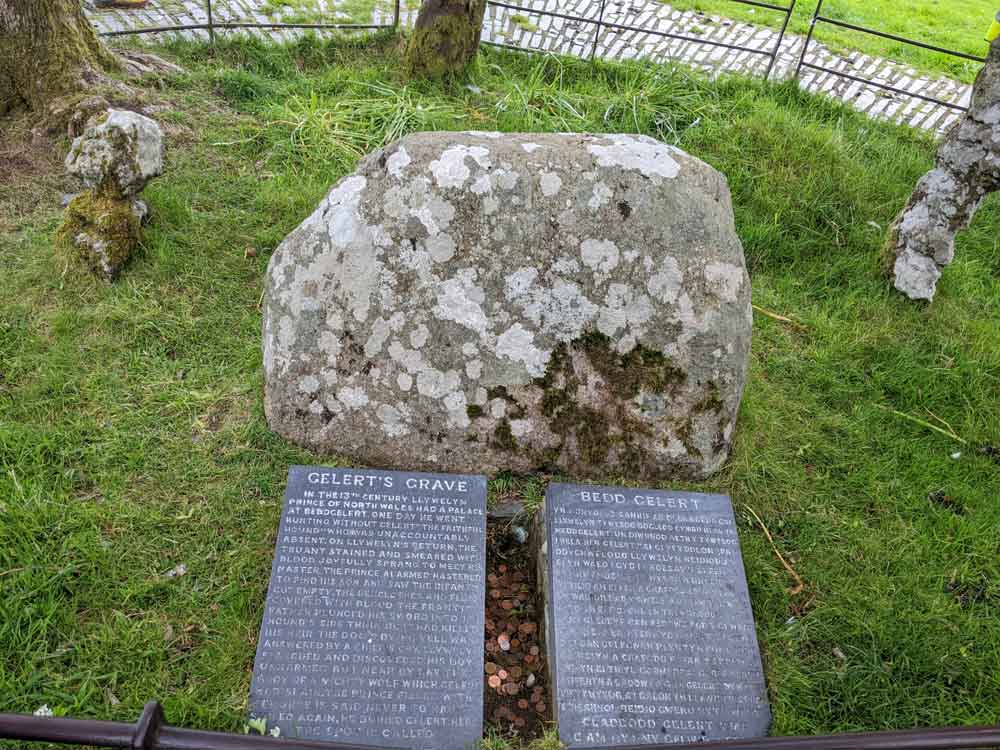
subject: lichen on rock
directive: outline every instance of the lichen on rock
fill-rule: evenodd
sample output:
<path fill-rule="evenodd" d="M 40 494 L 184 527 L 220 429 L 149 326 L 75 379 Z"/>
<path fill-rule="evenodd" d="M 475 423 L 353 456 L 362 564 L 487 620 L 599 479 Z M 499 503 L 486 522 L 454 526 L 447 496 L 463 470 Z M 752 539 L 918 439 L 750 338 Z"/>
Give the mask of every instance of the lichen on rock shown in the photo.
<path fill-rule="evenodd" d="M 948 133 L 938 149 L 935 167 L 921 178 L 908 202 L 892 226 L 888 246 L 888 266 L 895 288 L 910 298 L 929 301 L 933 299 L 942 268 L 954 259 L 956 234 L 968 227 L 984 196 L 1000 188 L 1000 38 L 991 43 L 988 59 L 976 79 L 968 112 Z"/>
<path fill-rule="evenodd" d="M 550 134 L 423 133 L 412 135 L 366 158 L 276 250 L 267 272 L 263 338 L 266 414 L 271 427 L 299 444 L 373 465 L 457 471 L 556 470 L 580 476 L 703 477 L 717 470 L 727 458 L 746 375 L 751 323 L 750 288 L 725 178 L 709 166 L 675 148 L 643 136 Z"/>

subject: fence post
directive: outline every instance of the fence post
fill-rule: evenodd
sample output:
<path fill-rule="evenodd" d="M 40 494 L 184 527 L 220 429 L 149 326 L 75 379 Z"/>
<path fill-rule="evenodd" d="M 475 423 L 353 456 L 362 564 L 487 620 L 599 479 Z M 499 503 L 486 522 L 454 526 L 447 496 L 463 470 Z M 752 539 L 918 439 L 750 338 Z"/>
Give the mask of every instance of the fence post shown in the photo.
<path fill-rule="evenodd" d="M 206 6 L 208 21 L 208 30 L 211 44 L 214 45 L 215 41 L 215 36 L 213 16 L 212 5 L 212 0 L 206 0 Z"/>
<path fill-rule="evenodd" d="M 805 39 L 799 60 L 795 70 L 794 78 L 798 80 L 807 51 L 813 35 L 816 23 L 821 11 L 824 0 L 818 0 L 814 13 L 812 17 L 806 39 Z"/>
<path fill-rule="evenodd" d="M 605 12 L 607 0 L 601 0 L 599 16 L 596 26 L 594 36 L 590 58 L 592 62 L 595 58 L 599 39 L 603 26 L 603 20 Z"/>
<path fill-rule="evenodd" d="M 783 22 L 776 44 L 772 53 L 770 61 L 765 74 L 765 81 L 769 80 L 770 75 L 775 65 L 780 54 L 783 38 L 785 34 L 791 18 L 794 12 L 797 0 L 792 0 L 790 5 L 787 9 L 784 22 Z"/>

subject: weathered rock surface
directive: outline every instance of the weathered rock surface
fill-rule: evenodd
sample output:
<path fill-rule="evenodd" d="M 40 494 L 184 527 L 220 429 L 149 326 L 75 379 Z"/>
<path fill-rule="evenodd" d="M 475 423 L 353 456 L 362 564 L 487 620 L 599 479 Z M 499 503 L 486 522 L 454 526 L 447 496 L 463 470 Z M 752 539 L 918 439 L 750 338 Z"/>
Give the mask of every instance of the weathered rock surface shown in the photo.
<path fill-rule="evenodd" d="M 718 469 L 727 457 L 746 375 L 751 326 L 750 288 L 725 178 L 705 163 L 648 137 L 626 135 L 419 133 L 368 156 L 277 249 L 269 264 L 263 330 L 266 414 L 271 427 L 296 443 L 369 465 L 475 472 L 553 468 L 578 476 L 619 474 L 634 477 L 704 476 Z"/>
<path fill-rule="evenodd" d="M 67 171 L 80 178 L 87 187 L 93 189 L 111 189 L 123 196 L 133 196 L 143 189 L 150 180 L 162 174 L 164 154 L 163 134 L 159 125 L 152 119 L 130 111 L 112 109 L 98 116 L 95 123 L 74 141 L 66 160 Z"/>
<path fill-rule="evenodd" d="M 892 267 L 891 272 L 895 288 L 913 299 L 933 300 L 942 267 L 951 263 L 954 257 L 956 234 L 968 227 L 984 196 L 1000 188 L 1000 38 L 992 42 L 986 64 L 976 78 L 969 111 L 950 131 L 938 149 L 935 168 L 920 179 L 908 203 L 895 222 L 891 232 Z"/>
<path fill-rule="evenodd" d="M 148 205 L 136 196 L 150 180 L 162 173 L 164 156 L 163 134 L 158 124 L 148 117 L 124 110 L 107 110 L 92 117 L 83 133 L 75 139 L 66 160 L 67 172 L 80 178 L 88 189 L 68 200 L 63 224 L 59 231 L 60 240 L 73 248 L 95 273 L 110 281 L 116 279 L 141 239 L 141 226 L 149 217 Z"/>

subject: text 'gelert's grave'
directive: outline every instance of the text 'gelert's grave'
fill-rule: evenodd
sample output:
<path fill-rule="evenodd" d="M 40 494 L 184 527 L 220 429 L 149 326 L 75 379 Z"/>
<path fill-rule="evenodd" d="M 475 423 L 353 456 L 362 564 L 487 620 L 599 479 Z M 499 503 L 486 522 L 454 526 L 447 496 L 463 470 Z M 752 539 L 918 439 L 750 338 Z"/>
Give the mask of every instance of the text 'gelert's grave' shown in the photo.
<path fill-rule="evenodd" d="M 290 470 L 264 617 L 259 637 L 250 696 L 251 713 L 285 736 L 424 750 L 471 750 L 482 735 L 483 658 L 486 478 L 480 477 L 294 466 Z"/>

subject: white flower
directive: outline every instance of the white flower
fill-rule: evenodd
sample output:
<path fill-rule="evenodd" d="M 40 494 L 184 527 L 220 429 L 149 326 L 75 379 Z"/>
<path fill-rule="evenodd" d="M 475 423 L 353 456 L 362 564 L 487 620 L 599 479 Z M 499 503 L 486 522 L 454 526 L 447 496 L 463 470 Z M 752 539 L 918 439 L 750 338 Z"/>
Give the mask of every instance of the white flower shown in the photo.
<path fill-rule="evenodd" d="M 44 704 L 34 711 L 34 716 L 47 717 L 51 717 L 54 715 L 52 709 L 46 704 Z"/>

